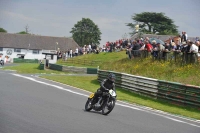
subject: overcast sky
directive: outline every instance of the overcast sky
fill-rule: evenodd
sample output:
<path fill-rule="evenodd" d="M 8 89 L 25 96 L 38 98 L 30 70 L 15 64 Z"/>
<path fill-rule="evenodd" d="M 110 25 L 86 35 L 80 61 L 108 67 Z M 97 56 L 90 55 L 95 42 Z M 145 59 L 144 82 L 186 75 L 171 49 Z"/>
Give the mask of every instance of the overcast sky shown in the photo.
<path fill-rule="evenodd" d="M 79 21 L 83 18 L 89 18 L 97 24 L 100 29 L 102 33 L 101 38 L 102 38 L 101 45 L 108 41 L 114 41 L 120 39 L 126 33 L 131 32 L 129 28 L 124 24 L 132 22 L 131 16 L 135 13 L 148 12 L 163 12 L 167 16 L 174 20 L 175 24 L 180 27 L 177 29 L 181 32 L 182 31 L 186 31 L 189 37 L 193 37 L 200 36 L 200 0 L 0 0 L 0 27 L 1 27 L 8 31 L 8 33 L 14 33 L 26 30 L 25 27 L 28 23 L 30 33 L 42 35 L 47 36 L 68 37 L 72 36 L 70 32 L 73 26 Z"/>

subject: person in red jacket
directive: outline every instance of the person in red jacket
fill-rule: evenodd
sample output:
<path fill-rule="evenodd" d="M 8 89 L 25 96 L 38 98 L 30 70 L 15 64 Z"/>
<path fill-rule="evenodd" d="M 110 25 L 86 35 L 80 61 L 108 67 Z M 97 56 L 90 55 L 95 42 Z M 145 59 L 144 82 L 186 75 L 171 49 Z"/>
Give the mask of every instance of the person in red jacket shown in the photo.
<path fill-rule="evenodd" d="M 151 54 L 153 47 L 149 42 L 150 41 L 145 41 L 145 51 L 146 49 L 148 53 L 147 56 L 149 56 Z"/>

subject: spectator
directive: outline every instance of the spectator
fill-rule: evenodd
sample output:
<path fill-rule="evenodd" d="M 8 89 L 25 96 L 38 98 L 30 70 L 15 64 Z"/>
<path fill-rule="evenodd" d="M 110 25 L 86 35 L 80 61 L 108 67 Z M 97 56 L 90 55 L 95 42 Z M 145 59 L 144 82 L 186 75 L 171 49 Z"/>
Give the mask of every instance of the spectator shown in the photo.
<path fill-rule="evenodd" d="M 92 50 L 91 45 L 91 44 L 88 45 L 89 51 L 90 54 Z"/>
<path fill-rule="evenodd" d="M 152 43 L 153 48 L 152 53 L 153 57 L 156 58 L 158 57 L 158 45 L 157 45 L 155 40 L 153 40 Z"/>
<path fill-rule="evenodd" d="M 63 62 L 64 61 L 66 60 L 66 56 L 64 51 L 62 55 Z"/>
<path fill-rule="evenodd" d="M 68 57 L 70 57 L 70 50 L 68 48 L 67 53 Z"/>
<path fill-rule="evenodd" d="M 73 52 L 71 48 L 69 52 L 69 57 L 72 58 L 72 57 Z"/>
<path fill-rule="evenodd" d="M 188 43 L 190 44 L 190 48 L 189 52 L 192 53 L 198 53 L 198 46 L 196 45 L 192 42 Z"/>
<path fill-rule="evenodd" d="M 78 48 L 76 46 L 75 52 L 75 56 L 78 56 Z"/>
<path fill-rule="evenodd" d="M 182 34 L 181 38 L 181 42 L 186 42 L 187 41 L 186 32 L 183 31 Z"/>
<path fill-rule="evenodd" d="M 198 48 L 192 41 L 190 43 L 189 41 L 190 49 L 188 55 L 189 53 L 190 57 L 188 57 L 189 61 L 189 63 L 196 63 L 197 62 L 197 58 Z"/>
<path fill-rule="evenodd" d="M 169 43 L 165 43 L 165 48 L 163 52 L 163 56 L 165 59 L 166 61 L 167 59 L 167 54 L 171 51 L 171 47 Z"/>
<path fill-rule="evenodd" d="M 198 48 L 198 59 L 200 62 L 200 42 L 198 41 L 196 41 L 196 45 Z"/>
<path fill-rule="evenodd" d="M 149 56 L 152 51 L 153 47 L 149 42 L 150 41 L 145 41 L 145 50 L 147 50 L 147 56 Z"/>
<path fill-rule="evenodd" d="M 145 50 L 145 42 L 144 44 L 142 41 L 141 46 L 139 50 Z"/>

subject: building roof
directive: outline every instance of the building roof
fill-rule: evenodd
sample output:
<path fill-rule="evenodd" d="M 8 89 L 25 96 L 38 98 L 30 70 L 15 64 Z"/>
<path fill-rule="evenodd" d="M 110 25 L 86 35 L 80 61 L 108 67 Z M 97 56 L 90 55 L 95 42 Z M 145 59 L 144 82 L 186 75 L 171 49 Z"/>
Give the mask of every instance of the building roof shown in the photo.
<path fill-rule="evenodd" d="M 174 35 L 163 35 L 149 34 L 144 34 L 140 36 L 144 37 L 143 38 L 147 37 L 151 38 L 155 38 L 159 39 L 163 41 L 167 41 L 169 38 L 178 37 Z M 194 42 L 195 42 L 196 37 L 188 37 L 188 39 Z M 134 39 L 138 37 L 138 34 L 137 33 L 130 38 L 133 39 Z"/>
<path fill-rule="evenodd" d="M 52 50 L 57 50 L 58 48 L 62 51 L 67 51 L 65 50 L 70 49 L 75 50 L 76 47 L 80 47 L 72 38 L 60 37 L 41 36 L 37 35 L 25 34 L 18 34 L 4 33 L 0 33 L 0 47 L 9 48 L 18 48 L 27 49 Z M 58 43 L 58 44 L 56 43 L 57 41 Z"/>
<path fill-rule="evenodd" d="M 163 41 L 165 41 L 172 37 L 176 37 L 173 35 L 163 35 L 149 34 L 143 34 L 141 35 L 143 38 L 147 37 L 151 38 L 155 38 L 159 39 Z M 131 37 L 133 39 L 138 37 L 138 34 L 136 34 Z"/>

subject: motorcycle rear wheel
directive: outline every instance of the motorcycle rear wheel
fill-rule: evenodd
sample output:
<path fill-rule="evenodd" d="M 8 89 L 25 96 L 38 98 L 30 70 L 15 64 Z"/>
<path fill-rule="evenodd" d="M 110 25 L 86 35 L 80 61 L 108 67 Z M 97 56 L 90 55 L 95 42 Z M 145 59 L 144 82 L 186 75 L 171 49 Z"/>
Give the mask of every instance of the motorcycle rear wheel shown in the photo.
<path fill-rule="evenodd" d="M 86 111 L 90 111 L 92 108 L 91 99 L 88 99 L 85 105 L 85 109 Z"/>

